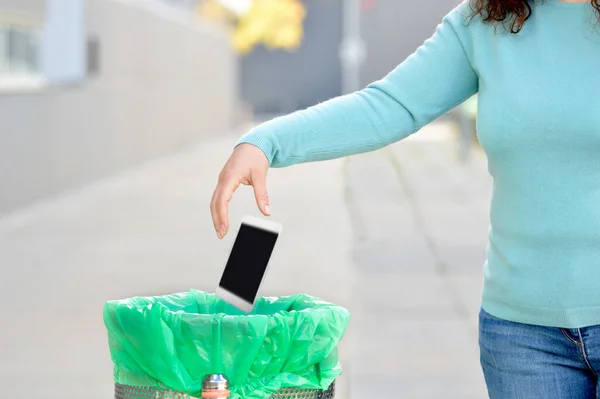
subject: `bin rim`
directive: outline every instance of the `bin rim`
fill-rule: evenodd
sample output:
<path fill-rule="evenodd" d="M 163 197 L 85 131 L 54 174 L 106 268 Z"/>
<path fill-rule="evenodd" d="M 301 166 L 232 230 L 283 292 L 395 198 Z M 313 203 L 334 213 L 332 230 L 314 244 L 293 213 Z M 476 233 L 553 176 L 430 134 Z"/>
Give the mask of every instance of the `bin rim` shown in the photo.
<path fill-rule="evenodd" d="M 300 313 L 315 313 L 336 311 L 349 316 L 349 311 L 343 307 L 313 296 L 306 294 L 291 295 L 278 297 L 274 296 L 257 297 L 255 304 L 259 304 L 262 302 L 268 302 L 268 305 L 274 305 L 278 302 L 285 302 L 290 298 L 299 296 L 307 300 L 305 301 L 319 306 L 294 309 L 284 309 L 268 314 L 254 312 L 259 306 L 255 306 L 252 312 L 246 313 L 229 304 L 215 294 L 193 289 L 178 293 L 153 296 L 138 296 L 122 299 L 113 300 L 106 302 L 105 307 L 108 310 L 114 310 L 120 307 L 126 307 L 133 310 L 140 310 L 144 309 L 151 310 L 154 305 L 171 314 L 180 314 L 192 317 L 196 317 L 200 319 L 204 317 L 213 319 L 216 315 L 221 318 L 234 317 L 238 319 L 264 317 L 269 318 L 278 315 L 282 315 Z M 175 296 L 188 297 L 191 293 L 196 299 L 198 294 L 208 297 L 216 299 L 225 306 L 230 308 L 232 312 L 219 311 L 214 313 L 202 312 L 194 312 L 187 310 L 183 307 L 179 309 L 174 309 L 159 301 L 162 299 L 167 299 Z M 145 300 L 149 302 L 141 305 L 134 305 L 133 302 L 139 299 Z M 172 305 L 179 306 L 180 304 L 172 303 Z"/>

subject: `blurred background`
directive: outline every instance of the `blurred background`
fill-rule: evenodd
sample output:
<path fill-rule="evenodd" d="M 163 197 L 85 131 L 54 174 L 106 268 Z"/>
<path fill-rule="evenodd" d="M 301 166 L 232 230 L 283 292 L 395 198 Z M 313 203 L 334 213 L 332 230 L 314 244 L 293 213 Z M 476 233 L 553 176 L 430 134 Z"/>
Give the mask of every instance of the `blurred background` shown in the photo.
<path fill-rule="evenodd" d="M 108 300 L 140 295 L 158 295 L 196 289 L 214 292 L 234 236 L 217 241 L 207 209 L 217 177 L 237 138 L 252 125 L 361 88 L 386 74 L 428 38 L 441 20 L 460 1 L 349 0 L 0 0 L 0 355 L 2 398 L 112 398 L 112 371 L 101 307 Z M 428 398 L 486 398 L 478 362 L 477 319 L 488 224 L 487 210 L 491 184 L 475 134 L 476 101 L 475 97 L 408 139 L 382 150 L 343 159 L 271 170 L 268 181 L 273 215 L 285 228 L 261 295 L 287 295 L 306 292 L 351 309 L 352 322 L 340 350 L 344 374 L 337 383 L 337 399 L 393 396 Z M 257 214 L 251 190 L 242 187 L 231 204 L 231 220 L 234 228 L 244 214 Z"/>

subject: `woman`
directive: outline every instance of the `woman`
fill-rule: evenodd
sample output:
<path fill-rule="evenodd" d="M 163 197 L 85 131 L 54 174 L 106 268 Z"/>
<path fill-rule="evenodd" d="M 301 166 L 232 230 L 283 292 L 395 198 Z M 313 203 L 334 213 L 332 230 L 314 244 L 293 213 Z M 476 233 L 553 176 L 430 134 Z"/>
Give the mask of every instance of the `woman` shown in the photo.
<path fill-rule="evenodd" d="M 335 158 L 377 149 L 406 137 L 478 92 L 478 136 L 488 158 L 489 171 L 495 181 L 489 218 L 491 222 L 480 323 L 481 362 L 491 399 L 539 398 L 548 399 L 596 398 L 600 355 L 600 0 L 473 0 L 462 4 L 446 16 L 434 35 L 390 74 L 361 91 L 259 125 L 242 138 L 222 171 L 210 208 L 219 238 L 228 230 L 227 204 L 239 184 L 253 185 L 258 206 L 266 216 L 270 213 L 265 181 L 268 168 Z"/>

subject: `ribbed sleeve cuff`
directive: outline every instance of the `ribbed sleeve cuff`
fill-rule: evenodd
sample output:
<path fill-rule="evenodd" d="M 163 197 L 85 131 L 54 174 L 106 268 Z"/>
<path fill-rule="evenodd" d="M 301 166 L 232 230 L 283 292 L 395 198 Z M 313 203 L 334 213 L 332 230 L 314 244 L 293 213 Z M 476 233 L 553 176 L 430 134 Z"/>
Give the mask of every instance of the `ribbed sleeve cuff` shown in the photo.
<path fill-rule="evenodd" d="M 259 134 L 254 134 L 251 132 L 239 139 L 235 146 L 246 143 L 251 144 L 261 149 L 266 156 L 269 162 L 269 166 L 272 166 L 275 157 L 276 149 L 272 141 L 267 137 L 263 135 Z"/>

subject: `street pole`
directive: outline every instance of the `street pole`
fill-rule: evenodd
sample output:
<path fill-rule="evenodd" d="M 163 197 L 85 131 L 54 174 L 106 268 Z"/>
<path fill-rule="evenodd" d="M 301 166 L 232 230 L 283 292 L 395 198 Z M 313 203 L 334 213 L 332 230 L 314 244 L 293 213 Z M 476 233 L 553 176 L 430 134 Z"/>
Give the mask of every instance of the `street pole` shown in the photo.
<path fill-rule="evenodd" d="M 340 52 L 342 71 L 342 90 L 345 95 L 361 89 L 360 74 L 360 70 L 365 58 L 365 46 L 361 36 L 361 31 L 360 27 L 361 21 L 361 0 L 341 0 L 343 6 L 342 10 L 343 14 L 342 36 L 342 40 Z"/>

